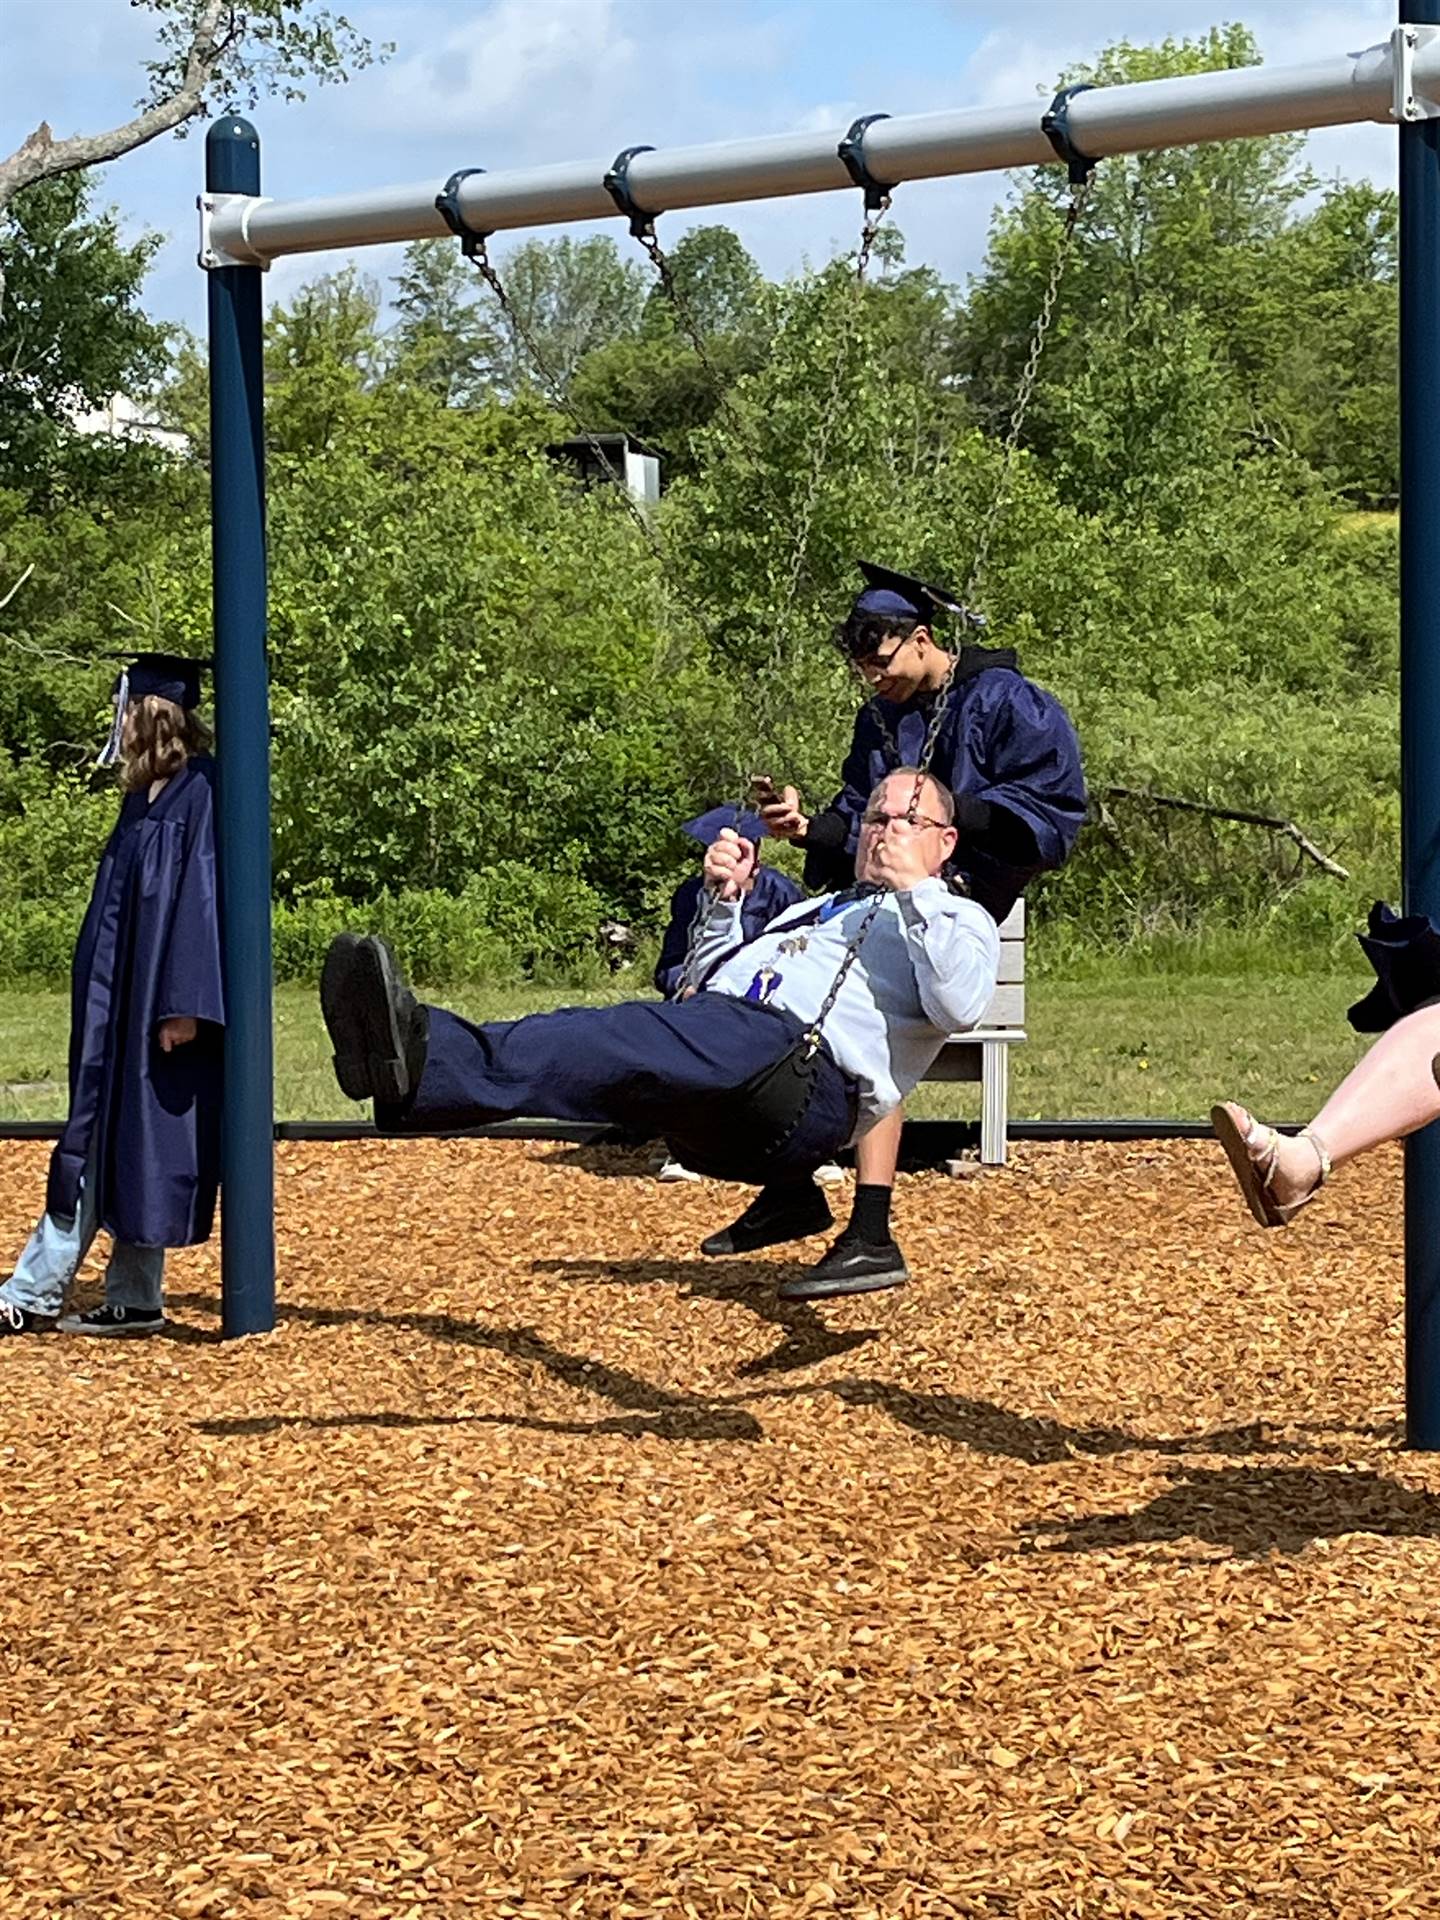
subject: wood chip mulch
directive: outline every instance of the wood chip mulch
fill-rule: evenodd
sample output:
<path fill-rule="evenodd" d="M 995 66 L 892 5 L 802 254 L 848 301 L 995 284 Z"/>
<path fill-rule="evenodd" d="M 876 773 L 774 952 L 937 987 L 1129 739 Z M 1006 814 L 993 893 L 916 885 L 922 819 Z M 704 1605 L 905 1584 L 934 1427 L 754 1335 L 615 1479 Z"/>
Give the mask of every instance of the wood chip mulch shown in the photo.
<path fill-rule="evenodd" d="M 1009 1173 L 902 1180 L 897 1224 L 917 1278 L 898 1295 L 786 1308 L 773 1291 L 796 1255 L 705 1263 L 693 1248 L 746 1197 L 734 1188 L 657 1186 L 642 1156 L 515 1143 L 287 1145 L 279 1154 L 282 1322 L 272 1337 L 220 1344 L 216 1248 L 173 1258 L 171 1335 L 134 1344 L 39 1336 L 1 1344 L 0 1916 L 63 1916 L 641 1916 L 1007 1916 L 1010 1920 L 1440 1914 L 1440 1459 L 1400 1451 L 1401 1281 L 1398 1153 L 1347 1170 L 1287 1234 L 1255 1229 L 1211 1145 L 1023 1147 Z M 0 1246 L 17 1249 L 43 1193 L 44 1146 L 0 1145 Z"/>

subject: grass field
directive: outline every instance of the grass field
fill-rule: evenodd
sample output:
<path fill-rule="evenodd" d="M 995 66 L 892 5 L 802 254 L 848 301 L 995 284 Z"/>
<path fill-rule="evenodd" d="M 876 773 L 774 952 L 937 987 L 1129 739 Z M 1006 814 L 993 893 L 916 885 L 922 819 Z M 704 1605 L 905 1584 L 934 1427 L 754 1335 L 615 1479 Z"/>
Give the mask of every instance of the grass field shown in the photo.
<path fill-rule="evenodd" d="M 1199 1118 L 1220 1095 L 1232 1094 L 1279 1118 L 1304 1118 L 1358 1056 L 1361 1043 L 1345 1023 L 1344 1010 L 1366 985 L 1360 968 L 1270 978 L 1251 972 L 1155 974 L 1122 957 L 1086 968 L 1084 978 L 1038 978 L 1029 989 L 1028 1040 L 1013 1056 L 1012 1111 L 1017 1118 L 1066 1118 L 1092 1116 Z M 0 993 L 0 1120 L 60 1118 L 64 1113 L 68 1002 L 61 992 L 5 991 Z M 277 990 L 277 1116 L 288 1119 L 339 1119 L 362 1114 L 335 1087 L 314 993 L 301 987 Z M 631 989 L 621 986 L 604 995 L 535 988 L 462 990 L 439 997 L 473 1019 L 510 1017 L 560 1004 L 623 998 Z M 976 1109 L 976 1090 L 940 1085 L 923 1088 L 910 1108 L 916 1117 L 972 1114 Z"/>

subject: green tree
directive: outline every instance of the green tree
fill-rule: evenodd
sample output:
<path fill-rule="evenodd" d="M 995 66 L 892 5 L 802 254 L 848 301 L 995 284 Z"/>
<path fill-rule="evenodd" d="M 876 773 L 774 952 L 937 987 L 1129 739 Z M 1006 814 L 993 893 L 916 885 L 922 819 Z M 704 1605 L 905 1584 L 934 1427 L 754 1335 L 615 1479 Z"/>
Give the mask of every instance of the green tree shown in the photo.
<path fill-rule="evenodd" d="M 500 273 L 517 322 L 540 355 L 546 374 L 563 392 L 585 355 L 612 341 L 633 336 L 639 328 L 646 290 L 645 270 L 639 262 L 624 260 L 611 237 L 602 235 L 578 241 L 566 236 L 551 241 L 529 240 L 516 247 L 500 262 Z M 513 338 L 489 295 L 489 312 L 495 316 L 501 344 L 495 368 L 498 388 L 511 395 L 528 386 L 545 385 L 526 344 Z"/>
<path fill-rule="evenodd" d="M 1055 394 L 1075 382 L 1099 335 L 1123 337 L 1162 305 L 1202 316 L 1222 340 L 1227 336 L 1240 297 L 1238 272 L 1254 250 L 1274 244 L 1314 182 L 1299 163 L 1302 137 L 1285 135 L 1253 140 L 1203 144 L 1105 160 L 1098 169 L 1070 263 L 1027 430 L 1028 444 L 1045 451 L 1055 443 Z M 1006 421 L 1060 235 L 1061 209 L 1071 193 L 1061 170 L 1047 167 L 1027 176 L 1012 206 L 994 223 L 985 264 L 958 315 L 956 368 L 978 421 L 994 432 Z M 1121 84 L 1259 63 L 1258 49 L 1249 29 L 1230 25 L 1193 40 L 1169 40 L 1144 48 L 1123 41 L 1063 77 L 1066 83 Z"/>
<path fill-rule="evenodd" d="M 393 304 L 400 317 L 391 337 L 393 372 L 430 390 L 446 405 L 473 406 L 488 393 L 500 343 L 493 320 L 481 311 L 477 297 L 478 277 L 452 240 L 417 241 L 406 248 L 403 271 L 396 277 Z"/>
<path fill-rule="evenodd" d="M 734 230 L 722 224 L 703 224 L 689 229 L 667 253 L 672 286 L 692 325 L 704 337 L 757 331 L 764 323 L 764 280 L 756 263 Z M 642 324 L 646 334 L 668 334 L 677 327 L 675 307 L 665 288 L 657 281 L 646 296 Z"/>
<path fill-rule="evenodd" d="M 14 197 L 5 216 L 9 296 L 0 312 L 0 360 L 7 372 L 0 389 L 0 486 L 19 487 L 38 500 L 62 484 L 121 482 L 155 465 L 151 451 L 103 437 L 77 438 L 67 424 L 76 413 L 104 406 L 116 391 L 142 392 L 152 385 L 166 363 L 167 330 L 149 319 L 139 305 L 142 282 L 159 241 L 155 235 L 125 245 L 113 210 L 92 211 L 93 184 L 90 175 L 75 173 L 40 181 Z"/>
<path fill-rule="evenodd" d="M 357 418 L 361 397 L 382 379 L 384 363 L 378 323 L 381 295 L 378 283 L 351 266 L 303 284 L 288 307 L 276 309 L 271 317 L 266 346 L 267 437 L 270 448 L 281 451 L 321 450 L 335 443 Z"/>

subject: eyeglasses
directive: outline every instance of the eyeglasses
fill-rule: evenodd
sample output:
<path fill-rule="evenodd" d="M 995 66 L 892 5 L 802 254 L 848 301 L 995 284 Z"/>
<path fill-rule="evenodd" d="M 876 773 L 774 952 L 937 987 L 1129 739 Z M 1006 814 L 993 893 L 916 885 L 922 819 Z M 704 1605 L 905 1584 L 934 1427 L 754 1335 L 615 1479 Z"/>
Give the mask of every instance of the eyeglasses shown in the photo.
<path fill-rule="evenodd" d="M 871 674 L 884 676 L 900 652 L 904 650 L 914 636 L 910 635 L 902 640 L 886 654 L 872 653 L 861 656 L 846 654 L 855 671 L 863 677 Z"/>
<path fill-rule="evenodd" d="M 862 826 L 883 830 L 891 824 L 912 828 L 923 826 L 945 831 L 950 824 L 916 812 L 890 813 L 877 809 L 866 810 L 862 817 Z"/>
<path fill-rule="evenodd" d="M 915 631 L 900 638 L 888 653 L 870 652 L 860 656 L 853 652 L 847 638 L 847 625 L 839 624 L 832 631 L 832 642 L 849 664 L 862 676 L 868 672 L 884 674 L 898 655 L 915 638 Z"/>

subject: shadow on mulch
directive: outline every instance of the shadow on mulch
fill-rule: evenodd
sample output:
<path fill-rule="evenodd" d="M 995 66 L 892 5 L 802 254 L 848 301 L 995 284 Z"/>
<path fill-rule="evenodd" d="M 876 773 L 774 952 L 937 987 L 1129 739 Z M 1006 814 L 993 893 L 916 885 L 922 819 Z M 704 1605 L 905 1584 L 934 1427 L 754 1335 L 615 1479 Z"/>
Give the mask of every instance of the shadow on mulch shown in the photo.
<path fill-rule="evenodd" d="M 553 1274 L 570 1281 L 621 1285 L 680 1284 L 686 1288 L 684 1297 L 731 1302 L 745 1307 L 766 1323 L 780 1328 L 784 1336 L 779 1348 L 738 1368 L 738 1377 L 747 1378 L 805 1367 L 856 1349 L 879 1336 L 878 1327 L 842 1332 L 830 1328 L 816 1309 L 800 1302 L 787 1302 L 777 1297 L 772 1283 L 784 1278 L 791 1268 L 766 1268 L 760 1277 L 753 1265 L 735 1261 L 631 1260 L 609 1261 L 555 1258 L 532 1261 L 532 1272 Z M 794 1272 L 804 1272 L 803 1264 L 795 1263 Z"/>
<path fill-rule="evenodd" d="M 528 1154 L 527 1159 L 533 1164 L 547 1168 L 572 1168 L 602 1178 L 650 1178 L 658 1186 L 657 1167 L 652 1163 L 660 1145 L 657 1141 L 635 1146 L 576 1144 Z"/>
<path fill-rule="evenodd" d="M 1397 1484 L 1372 1472 L 1306 1467 L 1237 1467 L 1216 1469 L 1185 1469 L 1172 1488 L 1131 1513 L 1029 1522 L 1022 1530 L 1027 1550 L 1073 1553 L 1200 1538 L 1246 1559 L 1298 1553 L 1317 1540 L 1356 1533 L 1395 1538 L 1440 1538 L 1440 1497 Z M 1040 1545 L 1044 1536 L 1054 1536 L 1051 1546 Z"/>
<path fill-rule="evenodd" d="M 978 1452 L 1009 1457 L 1034 1465 L 1052 1464 L 1080 1456 L 1103 1457 L 1140 1452 L 1163 1455 L 1296 1453 L 1317 1451 L 1310 1435 L 1337 1433 L 1377 1440 L 1400 1440 L 1401 1428 L 1395 1423 L 1367 1427 L 1338 1422 L 1298 1426 L 1293 1430 L 1308 1437 L 1295 1440 L 1272 1434 L 1261 1421 L 1178 1438 L 1149 1436 L 1116 1426 L 1075 1427 L 1049 1417 L 1021 1415 L 993 1402 L 953 1394 L 918 1394 L 872 1378 L 828 1382 L 824 1389 L 852 1406 L 874 1406 L 918 1432 L 944 1438 Z"/>
<path fill-rule="evenodd" d="M 682 1439 L 755 1440 L 763 1436 L 758 1420 L 742 1408 L 718 1403 L 706 1397 L 670 1392 L 605 1362 L 560 1350 L 528 1327 L 496 1328 L 439 1314 L 387 1314 L 374 1309 L 323 1308 L 281 1304 L 278 1318 L 318 1326 L 370 1325 L 396 1327 L 454 1343 L 496 1351 L 527 1364 L 538 1365 L 570 1387 L 593 1393 L 647 1419 L 632 1424 L 552 1422 L 523 1415 L 430 1416 L 349 1415 L 318 1418 L 290 1416 L 197 1423 L 202 1431 L 218 1433 L 264 1432 L 282 1425 L 338 1426 L 367 1424 L 503 1424 L 557 1432 L 635 1431 Z M 175 1304 L 215 1309 L 216 1302 L 206 1296 L 178 1296 Z"/>
<path fill-rule="evenodd" d="M 283 1415 L 225 1418 L 194 1422 L 194 1430 L 218 1437 L 260 1436 L 291 1428 L 324 1431 L 357 1428 L 423 1429 L 436 1427 L 491 1426 L 576 1436 L 619 1435 L 696 1442 L 750 1442 L 763 1438 L 763 1429 L 744 1409 L 706 1406 L 685 1406 L 653 1415 L 615 1416 L 589 1422 L 551 1420 L 533 1416 L 494 1414 L 415 1414 L 392 1411 L 340 1414 L 327 1416 Z"/>

